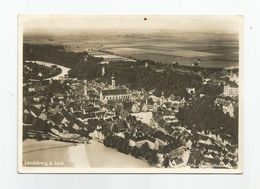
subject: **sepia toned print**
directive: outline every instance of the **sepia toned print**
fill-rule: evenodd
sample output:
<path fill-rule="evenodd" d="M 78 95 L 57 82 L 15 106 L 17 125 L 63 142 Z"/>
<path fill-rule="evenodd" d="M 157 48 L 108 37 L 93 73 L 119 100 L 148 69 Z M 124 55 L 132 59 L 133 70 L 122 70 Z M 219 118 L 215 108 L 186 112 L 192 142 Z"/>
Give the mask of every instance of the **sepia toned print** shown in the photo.
<path fill-rule="evenodd" d="M 18 129 L 19 133 L 18 146 L 18 171 L 22 173 L 242 173 L 242 95 L 241 91 L 242 61 L 242 34 L 243 18 L 238 16 L 119 16 L 47 15 L 43 16 L 29 15 L 19 17 L 19 70 Z"/>

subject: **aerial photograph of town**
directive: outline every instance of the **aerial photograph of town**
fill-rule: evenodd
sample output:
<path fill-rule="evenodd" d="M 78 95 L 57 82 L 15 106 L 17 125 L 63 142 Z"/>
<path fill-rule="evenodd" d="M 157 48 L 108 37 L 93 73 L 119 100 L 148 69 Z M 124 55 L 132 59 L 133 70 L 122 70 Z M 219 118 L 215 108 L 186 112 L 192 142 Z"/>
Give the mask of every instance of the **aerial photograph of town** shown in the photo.
<path fill-rule="evenodd" d="M 20 106 L 18 112 L 20 116 L 18 125 L 20 150 L 19 157 L 20 171 L 42 172 L 46 167 L 50 173 L 54 170 L 79 169 L 83 172 L 124 172 L 173 172 L 180 170 L 187 172 L 195 170 L 205 170 L 209 173 L 214 170 L 233 171 L 241 169 L 241 123 L 239 115 L 241 70 L 240 48 L 241 25 L 242 21 L 239 16 L 125 16 L 85 16 L 81 15 L 39 16 L 20 16 L 19 23 L 20 30 L 19 43 L 19 70 Z"/>

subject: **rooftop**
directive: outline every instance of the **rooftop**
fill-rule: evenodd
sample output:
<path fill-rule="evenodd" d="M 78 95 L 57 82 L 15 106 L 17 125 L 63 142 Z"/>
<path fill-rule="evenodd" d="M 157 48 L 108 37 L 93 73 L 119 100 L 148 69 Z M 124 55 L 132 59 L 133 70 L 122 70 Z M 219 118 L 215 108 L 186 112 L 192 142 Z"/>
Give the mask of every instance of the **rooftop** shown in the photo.
<path fill-rule="evenodd" d="M 102 90 L 102 94 L 105 96 L 114 95 L 119 95 L 128 94 L 127 89 L 109 89 L 105 90 Z"/>

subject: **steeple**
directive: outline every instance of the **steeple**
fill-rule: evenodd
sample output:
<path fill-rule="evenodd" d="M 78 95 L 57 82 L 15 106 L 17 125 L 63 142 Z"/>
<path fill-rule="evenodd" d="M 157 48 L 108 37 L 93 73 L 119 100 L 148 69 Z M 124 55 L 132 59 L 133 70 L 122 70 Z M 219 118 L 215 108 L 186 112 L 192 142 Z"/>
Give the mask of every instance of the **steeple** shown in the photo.
<path fill-rule="evenodd" d="M 87 80 L 84 80 L 84 96 L 87 96 Z"/>
<path fill-rule="evenodd" d="M 105 68 L 106 67 L 102 66 L 102 72 L 101 70 L 102 74 L 101 72 L 102 78 L 105 74 Z"/>
<path fill-rule="evenodd" d="M 111 81 L 112 89 L 115 89 L 115 79 L 114 74 L 112 74 Z"/>
<path fill-rule="evenodd" d="M 164 92 L 162 90 L 161 97 L 164 97 Z"/>

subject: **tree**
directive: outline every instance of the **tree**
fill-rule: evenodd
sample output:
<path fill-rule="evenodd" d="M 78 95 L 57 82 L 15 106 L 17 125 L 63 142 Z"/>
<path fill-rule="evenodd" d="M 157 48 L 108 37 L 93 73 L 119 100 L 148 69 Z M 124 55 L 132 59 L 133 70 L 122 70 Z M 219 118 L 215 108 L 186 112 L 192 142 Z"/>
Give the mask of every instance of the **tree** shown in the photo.
<path fill-rule="evenodd" d="M 149 144 L 146 142 L 140 147 L 140 155 L 145 158 L 145 157 L 150 150 Z"/>
<path fill-rule="evenodd" d="M 135 146 L 136 147 L 134 147 L 131 149 L 131 153 L 134 157 L 139 158 L 141 154 L 141 153 L 139 148 Z"/>

